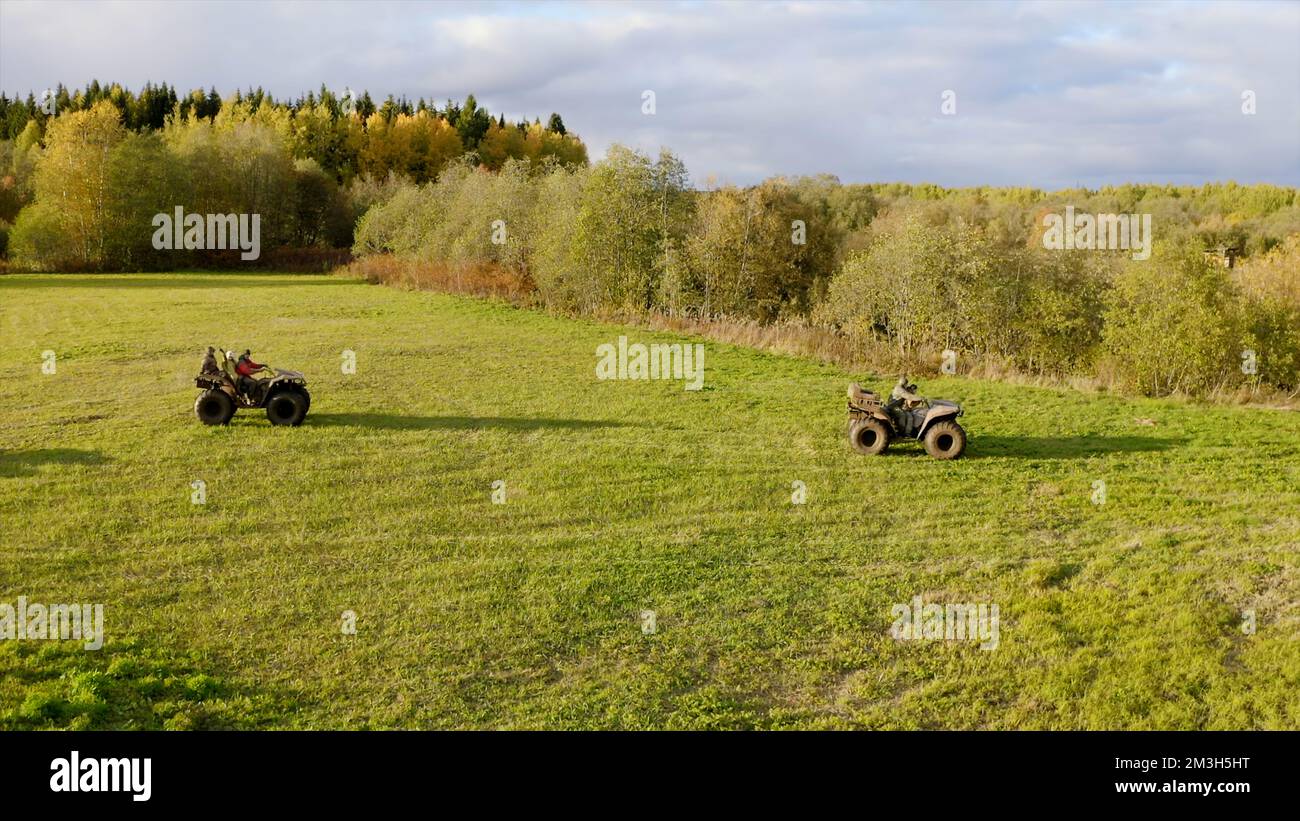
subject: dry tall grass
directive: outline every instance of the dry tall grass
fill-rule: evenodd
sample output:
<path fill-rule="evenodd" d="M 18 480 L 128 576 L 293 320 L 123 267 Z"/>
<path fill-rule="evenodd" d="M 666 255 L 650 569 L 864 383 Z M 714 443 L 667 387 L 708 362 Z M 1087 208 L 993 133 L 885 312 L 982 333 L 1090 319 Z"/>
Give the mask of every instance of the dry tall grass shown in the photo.
<path fill-rule="evenodd" d="M 534 287 L 527 277 L 490 263 L 477 263 L 462 265 L 401 259 L 392 256 L 375 254 L 357 259 L 338 270 L 342 274 L 360 277 L 371 283 L 391 285 L 414 290 L 427 290 L 501 299 L 520 305 L 533 303 Z"/>

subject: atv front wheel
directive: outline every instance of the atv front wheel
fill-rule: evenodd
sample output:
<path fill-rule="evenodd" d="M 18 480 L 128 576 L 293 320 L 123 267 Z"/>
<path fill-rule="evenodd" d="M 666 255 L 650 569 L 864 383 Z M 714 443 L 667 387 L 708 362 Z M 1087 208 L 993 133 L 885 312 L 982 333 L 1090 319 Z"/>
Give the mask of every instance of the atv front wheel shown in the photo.
<path fill-rule="evenodd" d="M 225 391 L 214 389 L 209 389 L 202 392 L 195 401 L 195 413 L 198 419 L 205 425 L 223 425 L 228 424 L 235 413 L 236 409 L 234 401 Z"/>
<path fill-rule="evenodd" d="M 308 400 L 299 390 L 280 390 L 275 393 L 267 400 L 266 411 L 268 419 L 273 425 L 299 426 L 307 415 L 308 405 Z"/>
<path fill-rule="evenodd" d="M 962 455 L 966 446 L 966 435 L 964 429 L 954 421 L 944 420 L 935 423 L 927 430 L 924 439 L 924 447 L 929 455 L 940 460 L 949 460 L 957 458 Z"/>
<path fill-rule="evenodd" d="M 888 428 L 880 420 L 873 418 L 866 418 L 852 422 L 849 429 L 849 436 L 850 444 L 856 452 L 865 455 L 877 455 L 882 453 L 888 448 L 890 436 Z"/>

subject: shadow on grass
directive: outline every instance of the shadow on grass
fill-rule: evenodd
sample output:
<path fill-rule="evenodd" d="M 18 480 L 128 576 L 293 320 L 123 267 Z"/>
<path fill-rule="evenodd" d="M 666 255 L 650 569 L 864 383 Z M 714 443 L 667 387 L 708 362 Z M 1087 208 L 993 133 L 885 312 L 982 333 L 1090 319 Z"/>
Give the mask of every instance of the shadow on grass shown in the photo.
<path fill-rule="evenodd" d="M 454 430 L 495 429 L 514 431 L 524 431 L 542 429 L 586 429 L 629 426 L 625 422 L 613 420 L 592 420 L 548 418 L 439 416 L 410 416 L 375 413 L 335 413 L 331 414 L 309 414 L 303 426 L 324 426 L 357 427 L 397 430 Z"/>
<path fill-rule="evenodd" d="M 1183 440 L 1125 435 L 1121 436 L 1101 436 L 1095 435 L 1048 437 L 1020 436 L 995 436 L 971 436 L 964 458 L 994 458 L 1057 459 L 1086 458 L 1092 456 L 1116 453 L 1134 453 L 1164 451 L 1179 446 Z"/>
<path fill-rule="evenodd" d="M 101 453 L 94 451 L 60 448 L 19 451 L 0 451 L 0 477 L 14 477 L 34 474 L 40 466 L 48 464 L 69 466 L 74 465 L 100 465 L 109 461 Z"/>

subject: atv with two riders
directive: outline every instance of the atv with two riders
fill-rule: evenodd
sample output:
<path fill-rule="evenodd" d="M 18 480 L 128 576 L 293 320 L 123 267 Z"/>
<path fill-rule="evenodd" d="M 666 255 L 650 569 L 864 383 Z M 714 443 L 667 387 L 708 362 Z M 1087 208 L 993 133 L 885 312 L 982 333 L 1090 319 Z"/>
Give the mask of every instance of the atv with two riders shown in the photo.
<path fill-rule="evenodd" d="M 920 441 L 929 455 L 939 460 L 951 460 L 960 457 L 965 450 L 967 438 L 964 430 L 956 420 L 964 412 L 960 404 L 945 400 L 931 400 L 916 394 L 916 384 L 909 384 L 905 375 L 894 388 L 888 401 L 884 403 L 875 392 L 863 389 L 856 382 L 850 385 L 848 391 L 849 441 L 854 450 L 867 456 L 884 453 L 893 439 L 908 438 Z"/>
<path fill-rule="evenodd" d="M 248 349 L 238 359 L 233 352 L 209 347 L 196 380 L 196 386 L 203 389 L 195 403 L 195 415 L 204 425 L 224 425 L 229 423 L 237 409 L 265 409 L 267 417 L 273 425 L 299 426 L 306 417 L 311 401 L 304 375 L 300 372 L 274 368 L 254 362 Z"/>

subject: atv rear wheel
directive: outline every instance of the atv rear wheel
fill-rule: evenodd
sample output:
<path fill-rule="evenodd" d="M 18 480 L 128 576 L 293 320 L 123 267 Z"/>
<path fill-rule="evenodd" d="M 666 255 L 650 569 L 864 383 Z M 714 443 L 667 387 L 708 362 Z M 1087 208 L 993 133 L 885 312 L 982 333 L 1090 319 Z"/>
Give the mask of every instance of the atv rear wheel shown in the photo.
<path fill-rule="evenodd" d="M 266 412 L 268 420 L 274 425 L 297 426 L 301 424 L 307 413 L 309 401 L 300 390 L 292 389 L 283 389 L 271 394 L 266 403 Z"/>
<path fill-rule="evenodd" d="M 223 425 L 228 424 L 235 413 L 236 409 L 234 401 L 225 391 L 214 389 L 208 389 L 198 395 L 195 405 L 195 415 L 204 425 Z"/>
<path fill-rule="evenodd" d="M 964 429 L 954 421 L 944 420 L 935 423 L 927 430 L 924 439 L 924 446 L 928 454 L 936 459 L 947 460 L 958 458 L 964 452 L 966 445 L 966 435 Z"/>
<path fill-rule="evenodd" d="M 877 455 L 883 453 L 889 445 L 890 435 L 888 428 L 882 421 L 874 418 L 866 418 L 852 422 L 849 429 L 849 436 L 850 444 L 856 452 L 865 455 Z"/>

